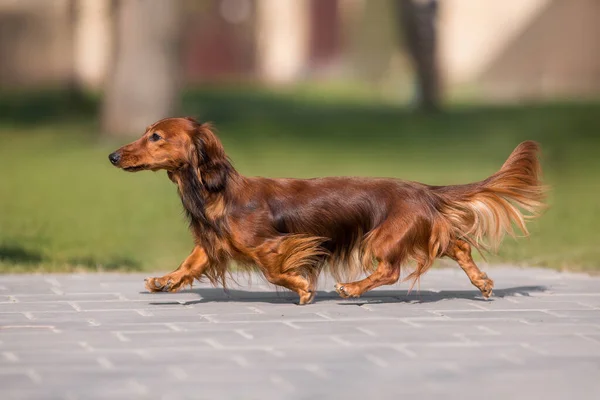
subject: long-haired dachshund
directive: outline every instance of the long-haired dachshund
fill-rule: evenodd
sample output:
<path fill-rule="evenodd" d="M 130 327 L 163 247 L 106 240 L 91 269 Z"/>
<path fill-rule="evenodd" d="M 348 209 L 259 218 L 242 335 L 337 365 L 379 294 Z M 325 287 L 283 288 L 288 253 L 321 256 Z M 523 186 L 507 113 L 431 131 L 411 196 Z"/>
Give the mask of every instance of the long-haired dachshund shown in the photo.
<path fill-rule="evenodd" d="M 472 282 L 487 299 L 492 293 L 493 281 L 477 267 L 471 256 L 472 248 L 487 250 L 496 248 L 506 232 L 514 237 L 513 223 L 526 235 L 525 219 L 535 216 L 543 205 L 544 189 L 539 180 L 538 144 L 530 141 L 523 142 L 516 148 L 498 172 L 481 182 L 450 186 L 436 186 L 387 178 L 334 177 L 311 179 L 276 179 L 242 176 L 232 165 L 210 125 L 190 118 L 167 118 L 150 125 L 141 138 L 108 155 L 112 164 L 127 171 L 164 170 L 176 185 L 189 220 L 195 243 L 193 251 L 176 270 L 162 277 L 146 279 L 146 288 L 151 291 L 175 291 L 205 277 L 213 284 L 225 285 L 230 261 L 235 260 L 239 268 L 260 270 L 268 281 L 296 292 L 300 298 L 299 305 L 313 302 L 318 277 L 325 268 L 339 283 L 334 287 L 341 297 L 357 297 L 376 287 L 398 282 L 403 264 L 413 260 L 417 267 L 406 278 L 414 282 L 430 268 L 435 259 L 447 256 L 457 261 Z M 365 279 L 354 281 L 361 273 L 368 275 Z"/>

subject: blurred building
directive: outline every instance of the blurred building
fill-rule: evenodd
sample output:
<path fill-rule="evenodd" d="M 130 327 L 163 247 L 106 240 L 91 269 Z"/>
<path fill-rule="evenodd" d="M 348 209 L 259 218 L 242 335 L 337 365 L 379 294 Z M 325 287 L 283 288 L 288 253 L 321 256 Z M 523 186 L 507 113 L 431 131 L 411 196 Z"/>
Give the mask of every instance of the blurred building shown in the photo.
<path fill-rule="evenodd" d="M 307 79 L 382 79 L 408 73 L 398 45 L 399 37 L 391 0 L 372 1 L 360 0 L 181 0 L 183 19 L 181 35 L 181 62 L 184 81 L 190 85 L 223 80 L 255 80 L 271 83 L 284 83 Z M 440 70 L 447 89 L 451 91 L 464 89 L 490 99 L 547 98 L 557 96 L 588 96 L 600 90 L 600 0 L 442 0 L 440 4 L 440 17 L 438 25 Z M 43 87 L 67 84 L 76 84 L 92 90 L 101 88 L 105 76 L 110 72 L 112 48 L 116 45 L 112 35 L 112 0 L 0 0 L 0 86 L 4 88 Z"/>
<path fill-rule="evenodd" d="M 600 0 L 505 0 L 500 2 L 480 0 L 444 0 L 440 25 L 440 55 L 447 82 L 451 86 L 470 85 L 495 98 L 544 98 L 558 96 L 584 96 L 597 95 L 600 89 Z"/>
<path fill-rule="evenodd" d="M 45 85 L 51 83 L 61 83 L 69 79 L 73 73 L 74 66 L 73 37 L 73 25 L 71 19 L 69 4 L 66 0 L 47 1 L 43 0 L 0 0 L 0 86 L 5 87 L 15 87 Z"/>

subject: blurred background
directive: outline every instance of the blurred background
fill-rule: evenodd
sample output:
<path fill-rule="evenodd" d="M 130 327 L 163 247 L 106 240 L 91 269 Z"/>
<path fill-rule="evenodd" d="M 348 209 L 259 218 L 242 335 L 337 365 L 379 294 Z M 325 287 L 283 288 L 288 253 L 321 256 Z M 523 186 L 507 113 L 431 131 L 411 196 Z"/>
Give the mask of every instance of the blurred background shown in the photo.
<path fill-rule="evenodd" d="M 308 177 L 334 175 L 389 176 L 435 184 L 453 184 L 481 180 L 496 171 L 519 141 L 533 139 L 542 143 L 545 180 L 551 187 L 548 212 L 531 224 L 531 238 L 505 242 L 498 255 L 487 257 L 487 262 L 592 270 L 600 268 L 600 156 L 600 1 L 587 0 L 205 0 L 0 0 L 0 272 L 48 271 L 168 270 L 176 267 L 193 246 L 175 189 L 164 172 L 127 174 L 110 166 L 107 153 L 145 132 L 146 125 L 166 116 L 188 115 L 214 123 L 234 164 L 242 174 L 281 177 Z"/>

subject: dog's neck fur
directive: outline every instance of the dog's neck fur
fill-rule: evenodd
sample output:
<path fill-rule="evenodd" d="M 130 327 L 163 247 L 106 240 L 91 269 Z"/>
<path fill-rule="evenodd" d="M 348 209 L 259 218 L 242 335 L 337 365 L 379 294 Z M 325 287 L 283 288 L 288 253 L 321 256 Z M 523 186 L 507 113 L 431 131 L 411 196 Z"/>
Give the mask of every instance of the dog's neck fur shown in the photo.
<path fill-rule="evenodd" d="M 168 172 L 168 177 L 178 186 L 178 192 L 192 228 L 198 234 L 209 230 L 221 237 L 224 233 L 224 223 L 223 218 L 225 211 L 226 198 L 230 193 L 233 185 L 239 176 L 237 172 L 232 166 L 228 169 L 223 187 L 218 192 L 210 192 L 202 182 L 202 174 L 197 166 L 189 164 L 177 170 Z"/>

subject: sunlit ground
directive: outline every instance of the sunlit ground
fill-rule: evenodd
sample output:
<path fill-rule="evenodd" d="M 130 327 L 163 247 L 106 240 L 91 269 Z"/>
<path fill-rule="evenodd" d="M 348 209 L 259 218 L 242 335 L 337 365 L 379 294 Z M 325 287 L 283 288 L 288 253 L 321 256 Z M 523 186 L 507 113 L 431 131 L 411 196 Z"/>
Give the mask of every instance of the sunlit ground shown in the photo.
<path fill-rule="evenodd" d="M 434 184 L 464 183 L 483 179 L 497 170 L 515 146 L 522 140 L 533 139 L 541 142 L 546 183 L 552 186 L 549 201 L 551 206 L 542 218 L 531 224 L 531 238 L 516 241 L 506 240 L 497 256 L 488 257 L 488 261 L 588 270 L 600 268 L 600 134 L 600 103 L 556 104 L 495 107 L 455 106 L 436 116 L 415 114 L 401 108 L 343 93 L 325 96 L 319 90 L 274 94 L 262 90 L 204 90 L 185 95 L 184 114 L 213 121 L 235 166 L 242 174 L 281 177 L 305 177 L 337 175 L 388 176 Z M 110 166 L 107 154 L 126 141 L 103 140 L 97 135 L 96 102 L 90 99 L 69 101 L 52 93 L 30 97 L 0 99 L 0 271 L 139 270 L 175 268 L 193 246 L 175 189 L 164 173 L 125 173 Z"/>

